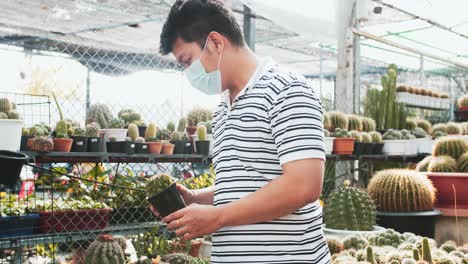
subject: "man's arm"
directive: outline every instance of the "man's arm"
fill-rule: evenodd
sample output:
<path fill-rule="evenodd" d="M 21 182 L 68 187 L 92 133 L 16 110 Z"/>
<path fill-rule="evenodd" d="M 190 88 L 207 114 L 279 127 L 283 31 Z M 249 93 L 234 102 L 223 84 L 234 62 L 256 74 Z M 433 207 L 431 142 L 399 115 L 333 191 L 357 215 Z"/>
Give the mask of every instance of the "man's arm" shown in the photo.
<path fill-rule="evenodd" d="M 214 185 L 203 189 L 193 190 L 193 194 L 194 198 L 193 199 L 193 203 L 209 205 L 213 205 L 214 199 L 214 193 L 215 189 Z"/>

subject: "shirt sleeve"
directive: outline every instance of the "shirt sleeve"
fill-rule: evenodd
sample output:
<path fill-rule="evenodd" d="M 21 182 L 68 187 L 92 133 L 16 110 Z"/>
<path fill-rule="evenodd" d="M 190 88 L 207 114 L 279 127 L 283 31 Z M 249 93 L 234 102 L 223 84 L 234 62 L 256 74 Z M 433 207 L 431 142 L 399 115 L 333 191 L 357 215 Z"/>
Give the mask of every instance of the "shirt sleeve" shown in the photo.
<path fill-rule="evenodd" d="M 296 81 L 287 85 L 278 95 L 270 110 L 270 121 L 273 137 L 276 144 L 281 165 L 292 161 L 311 158 L 317 158 L 325 160 L 323 121 L 323 111 L 321 101 L 310 86 L 302 82 Z"/>

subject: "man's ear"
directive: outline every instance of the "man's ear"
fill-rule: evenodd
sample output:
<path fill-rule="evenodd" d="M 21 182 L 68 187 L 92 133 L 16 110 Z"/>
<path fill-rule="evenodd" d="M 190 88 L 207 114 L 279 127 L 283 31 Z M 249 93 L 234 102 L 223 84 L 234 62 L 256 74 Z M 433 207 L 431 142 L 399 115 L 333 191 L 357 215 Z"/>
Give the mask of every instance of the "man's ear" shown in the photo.
<path fill-rule="evenodd" d="M 213 32 L 210 32 L 208 38 L 212 44 L 212 48 L 216 49 L 217 51 L 221 53 L 223 50 L 225 46 L 224 40 L 224 36 L 215 31 L 211 31 Z"/>

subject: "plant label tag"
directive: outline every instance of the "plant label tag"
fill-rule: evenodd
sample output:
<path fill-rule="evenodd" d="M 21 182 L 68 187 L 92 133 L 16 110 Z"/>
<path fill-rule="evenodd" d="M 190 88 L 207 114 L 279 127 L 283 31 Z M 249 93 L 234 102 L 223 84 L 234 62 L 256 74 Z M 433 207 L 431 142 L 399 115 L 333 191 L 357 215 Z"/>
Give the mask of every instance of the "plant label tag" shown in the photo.
<path fill-rule="evenodd" d="M 93 138 L 95 139 L 91 139 L 92 144 L 93 143 L 97 143 L 97 139 Z"/>

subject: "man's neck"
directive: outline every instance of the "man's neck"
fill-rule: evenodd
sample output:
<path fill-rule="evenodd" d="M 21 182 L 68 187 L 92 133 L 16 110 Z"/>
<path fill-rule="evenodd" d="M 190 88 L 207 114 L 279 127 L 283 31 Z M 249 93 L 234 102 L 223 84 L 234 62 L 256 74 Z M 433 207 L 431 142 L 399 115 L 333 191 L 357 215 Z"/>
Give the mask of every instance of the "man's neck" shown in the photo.
<path fill-rule="evenodd" d="M 244 89 L 256 70 L 258 62 L 256 57 L 254 53 L 248 49 L 243 49 L 238 52 L 240 53 L 235 56 L 230 64 L 230 73 L 231 79 L 228 84 L 227 88 L 230 92 L 230 98 L 231 104 L 239 93 Z"/>

